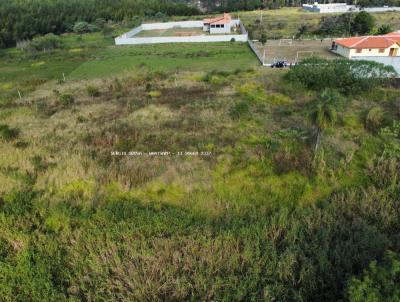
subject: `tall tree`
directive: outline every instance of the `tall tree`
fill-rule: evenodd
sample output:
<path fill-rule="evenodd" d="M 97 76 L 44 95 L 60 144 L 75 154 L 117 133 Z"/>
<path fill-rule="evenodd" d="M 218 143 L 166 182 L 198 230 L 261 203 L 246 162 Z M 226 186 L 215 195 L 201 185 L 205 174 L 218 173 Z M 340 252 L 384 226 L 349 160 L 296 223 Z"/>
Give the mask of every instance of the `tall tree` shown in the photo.
<path fill-rule="evenodd" d="M 318 100 L 316 101 L 311 113 L 310 114 L 310 120 L 313 125 L 316 129 L 317 133 L 316 138 L 315 149 L 315 153 L 317 153 L 321 140 L 324 130 L 329 127 L 335 124 L 337 120 L 337 112 L 336 108 L 337 104 L 339 98 L 337 93 L 333 90 L 325 89 L 321 94 Z"/>
<path fill-rule="evenodd" d="M 361 35 L 370 33 L 371 32 L 375 25 L 375 18 L 370 14 L 366 12 L 362 11 L 363 12 L 358 13 L 354 19 L 353 21 L 352 28 L 353 33 L 356 33 Z"/>

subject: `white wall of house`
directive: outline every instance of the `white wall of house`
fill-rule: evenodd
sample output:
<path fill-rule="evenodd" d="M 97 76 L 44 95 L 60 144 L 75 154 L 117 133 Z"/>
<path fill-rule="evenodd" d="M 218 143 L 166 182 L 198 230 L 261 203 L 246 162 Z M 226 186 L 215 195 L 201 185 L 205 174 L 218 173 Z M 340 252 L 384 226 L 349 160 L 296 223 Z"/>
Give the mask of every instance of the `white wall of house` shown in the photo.
<path fill-rule="evenodd" d="M 337 48 L 334 52 L 342 56 L 347 58 L 360 57 L 388 57 L 390 54 L 390 49 L 393 48 L 397 49 L 397 53 L 396 56 L 400 56 L 400 46 L 397 44 L 395 44 L 390 47 L 382 50 L 377 48 L 365 49 L 352 49 L 338 45 L 337 44 Z"/>
<path fill-rule="evenodd" d="M 231 33 L 231 25 L 229 24 L 211 24 L 210 27 L 210 34 L 227 34 Z"/>
<path fill-rule="evenodd" d="M 350 58 L 350 49 L 346 47 L 341 46 L 343 45 L 336 44 L 337 48 L 332 52 L 334 52 L 344 57 L 349 58 Z"/>
<path fill-rule="evenodd" d="M 350 57 L 384 57 L 389 56 L 391 47 L 392 48 L 397 49 L 397 55 L 395 56 L 400 56 L 400 46 L 395 44 L 396 45 L 393 45 L 389 48 L 383 49 L 381 52 L 380 49 L 375 48 L 369 49 L 358 49 L 360 50 L 355 49 L 351 49 L 350 52 Z"/>

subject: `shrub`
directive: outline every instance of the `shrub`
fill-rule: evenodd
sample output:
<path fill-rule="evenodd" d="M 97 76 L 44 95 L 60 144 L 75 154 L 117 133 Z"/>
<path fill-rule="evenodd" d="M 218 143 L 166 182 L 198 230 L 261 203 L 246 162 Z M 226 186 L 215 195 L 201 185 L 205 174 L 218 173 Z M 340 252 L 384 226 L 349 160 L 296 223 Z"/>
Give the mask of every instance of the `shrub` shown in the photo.
<path fill-rule="evenodd" d="M 148 94 L 149 97 L 154 98 L 158 98 L 162 95 L 160 91 L 156 90 L 152 91 L 151 90 Z"/>
<path fill-rule="evenodd" d="M 367 61 L 356 61 L 340 59 L 334 60 L 330 60 L 318 58 L 310 58 L 304 60 L 300 63 L 292 68 L 286 75 L 286 79 L 293 82 L 300 82 L 308 88 L 318 91 L 328 88 L 336 89 L 340 92 L 347 94 L 354 94 L 369 91 L 376 87 L 387 83 L 391 77 L 396 76 L 396 72 L 392 66 L 386 66 L 379 63 Z"/>
<path fill-rule="evenodd" d="M 0 136 L 3 140 L 10 141 L 15 139 L 19 136 L 20 132 L 21 131 L 17 128 L 11 128 L 7 125 L 3 124 L 0 124 Z"/>
<path fill-rule="evenodd" d="M 384 24 L 380 26 L 377 30 L 376 34 L 379 35 L 383 35 L 389 33 L 393 31 L 393 27 L 392 29 L 391 25 L 387 24 Z"/>
<path fill-rule="evenodd" d="M 352 32 L 361 35 L 370 33 L 374 27 L 375 23 L 375 18 L 370 14 L 368 12 L 362 11 L 357 14 L 352 23 Z"/>
<path fill-rule="evenodd" d="M 88 86 L 86 89 L 89 96 L 92 97 L 96 97 L 100 96 L 100 92 L 98 88 L 93 86 Z"/>
<path fill-rule="evenodd" d="M 230 109 L 229 113 L 232 119 L 239 119 L 248 114 L 250 110 L 250 108 L 248 102 L 244 101 L 240 101 L 240 102 L 235 103 Z"/>
<path fill-rule="evenodd" d="M 41 156 L 37 155 L 30 159 L 31 163 L 33 166 L 35 173 L 43 172 L 48 169 L 48 164 Z"/>
<path fill-rule="evenodd" d="M 15 143 L 14 146 L 19 149 L 26 149 L 29 145 L 29 143 L 24 141 L 19 141 Z"/>
<path fill-rule="evenodd" d="M 309 149 L 305 147 L 297 148 L 290 147 L 286 146 L 282 148 L 276 152 L 273 157 L 274 162 L 274 166 L 277 173 L 280 174 L 286 173 L 294 171 L 298 171 L 305 175 L 309 175 L 312 170 L 312 163 L 313 157 Z"/>
<path fill-rule="evenodd" d="M 72 105 L 74 103 L 74 99 L 73 95 L 69 94 L 62 94 L 59 96 L 59 100 L 62 105 L 66 107 Z"/>
<path fill-rule="evenodd" d="M 76 22 L 73 27 L 73 31 L 80 34 L 85 33 L 90 31 L 89 28 L 89 23 L 84 21 L 79 21 L 81 22 Z"/>
<path fill-rule="evenodd" d="M 267 41 L 267 37 L 265 33 L 262 33 L 260 39 L 260 41 L 264 46 Z"/>
<path fill-rule="evenodd" d="M 60 48 L 64 45 L 63 44 L 59 36 L 58 36 L 51 33 L 44 36 L 37 37 L 33 38 L 31 45 L 30 45 L 34 50 L 39 51 L 43 50 L 44 51 L 50 51 L 54 49 Z"/>
<path fill-rule="evenodd" d="M 393 252 L 387 252 L 381 264 L 375 260 L 370 263 L 368 269 L 364 271 L 363 276 L 359 278 L 352 278 L 348 284 L 347 290 L 350 302 L 379 301 L 399 301 L 400 297 L 400 289 L 399 285 L 400 277 L 400 256 Z"/>
<path fill-rule="evenodd" d="M 369 131 L 375 132 L 379 130 L 379 129 L 382 125 L 384 114 L 383 110 L 379 107 L 373 107 L 368 113 L 365 121 L 366 127 Z"/>
<path fill-rule="evenodd" d="M 44 117 L 49 117 L 53 115 L 56 111 L 56 108 L 50 105 L 47 101 L 43 99 L 38 99 L 40 100 L 35 101 L 34 105 L 34 109 L 39 116 Z"/>

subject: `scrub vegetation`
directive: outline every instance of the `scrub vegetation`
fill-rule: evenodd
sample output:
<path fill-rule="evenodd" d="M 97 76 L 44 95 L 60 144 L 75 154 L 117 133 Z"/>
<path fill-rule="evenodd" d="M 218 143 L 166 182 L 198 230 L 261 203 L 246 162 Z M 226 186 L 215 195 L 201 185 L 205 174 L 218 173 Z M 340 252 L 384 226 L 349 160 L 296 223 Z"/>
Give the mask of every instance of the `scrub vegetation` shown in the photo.
<path fill-rule="evenodd" d="M 0 301 L 369 301 L 399 298 L 398 269 L 400 246 L 400 93 L 398 81 L 375 79 L 384 72 L 392 72 L 380 66 L 358 61 L 353 67 L 333 61 L 324 61 L 312 70 L 309 62 L 287 71 L 260 67 L 247 45 L 238 43 L 125 47 L 111 47 L 112 40 L 99 33 L 70 34 L 61 38 L 62 48 L 32 53 L 14 49 L 1 50 L 0 60 Z M 368 73 L 370 86 L 357 71 L 362 64 L 378 73 Z M 332 76 L 331 72 L 344 72 L 344 78 Z M 171 152 L 166 155 L 153 155 L 148 152 Z"/>

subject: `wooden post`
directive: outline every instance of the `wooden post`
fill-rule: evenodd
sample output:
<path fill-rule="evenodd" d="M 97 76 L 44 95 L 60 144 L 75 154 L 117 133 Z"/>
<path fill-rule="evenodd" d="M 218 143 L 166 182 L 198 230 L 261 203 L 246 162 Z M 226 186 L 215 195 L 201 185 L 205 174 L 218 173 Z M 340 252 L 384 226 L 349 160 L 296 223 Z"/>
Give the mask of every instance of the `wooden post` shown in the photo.
<path fill-rule="evenodd" d="M 62 76 L 63 74 L 63 80 L 66 81 L 65 74 L 63 72 Z"/>
<path fill-rule="evenodd" d="M 20 99 L 22 99 L 21 93 L 19 89 L 18 91 L 18 94 Z"/>

